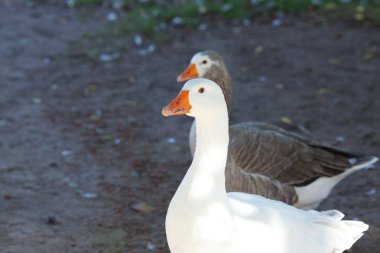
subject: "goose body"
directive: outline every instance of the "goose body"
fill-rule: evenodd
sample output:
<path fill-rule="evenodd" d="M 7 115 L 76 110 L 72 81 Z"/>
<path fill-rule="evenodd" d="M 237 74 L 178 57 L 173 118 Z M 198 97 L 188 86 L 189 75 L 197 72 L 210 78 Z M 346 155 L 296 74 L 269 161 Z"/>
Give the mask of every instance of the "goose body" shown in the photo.
<path fill-rule="evenodd" d="M 186 83 L 178 97 L 163 109 L 163 115 L 168 116 L 183 114 L 195 117 L 196 125 L 197 144 L 192 163 L 170 203 L 166 218 L 166 234 L 171 253 L 207 253 L 211 252 L 226 253 L 258 253 L 262 252 L 279 253 L 339 253 L 351 247 L 353 243 L 361 237 L 368 226 L 361 221 L 343 221 L 343 214 L 335 210 L 322 212 L 301 210 L 279 201 L 272 200 L 256 195 L 235 192 L 227 193 L 225 186 L 225 175 L 224 171 L 227 159 L 229 137 L 227 108 L 220 88 L 213 82 L 206 79 L 195 79 Z M 203 89 L 202 95 L 198 92 Z"/>
<path fill-rule="evenodd" d="M 371 166 L 379 159 L 373 156 L 359 155 L 321 144 L 315 141 L 272 125 L 259 122 L 244 122 L 229 126 L 230 144 L 229 142 L 226 170 L 226 188 L 228 192 L 236 191 L 257 194 L 269 198 L 282 201 L 300 208 L 307 209 L 316 208 L 338 183 L 352 173 Z M 188 68 L 178 78 L 178 82 L 198 77 L 205 77 L 215 82 L 221 87 L 229 110 L 231 106 L 231 79 L 226 66 L 221 56 L 214 51 L 204 51 L 194 55 Z M 191 152 L 194 156 L 196 133 L 195 121 L 190 128 L 189 141 Z"/>

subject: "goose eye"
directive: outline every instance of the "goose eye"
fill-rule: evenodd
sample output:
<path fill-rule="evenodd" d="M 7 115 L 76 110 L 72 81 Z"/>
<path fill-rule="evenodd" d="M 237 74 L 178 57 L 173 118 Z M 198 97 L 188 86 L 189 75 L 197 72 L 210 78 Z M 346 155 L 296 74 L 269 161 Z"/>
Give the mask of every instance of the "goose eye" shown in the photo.
<path fill-rule="evenodd" d="M 205 89 L 202 87 L 200 88 L 199 88 L 198 92 L 200 93 L 204 93 Z"/>
<path fill-rule="evenodd" d="M 203 64 L 207 64 L 207 60 L 203 60 L 202 62 Z"/>

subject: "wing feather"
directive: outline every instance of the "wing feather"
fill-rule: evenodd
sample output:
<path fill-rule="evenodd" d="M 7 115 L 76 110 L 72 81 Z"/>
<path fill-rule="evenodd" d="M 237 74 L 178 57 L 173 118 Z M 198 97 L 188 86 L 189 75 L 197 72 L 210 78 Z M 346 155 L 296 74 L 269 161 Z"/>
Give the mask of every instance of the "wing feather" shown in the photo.
<path fill-rule="evenodd" d="M 270 125 L 262 123 L 245 122 L 230 127 L 230 139 L 228 160 L 232 164 L 246 173 L 259 174 L 288 185 L 298 186 L 308 183 L 320 177 L 330 177 L 341 173 L 352 166 L 347 159 L 356 155 L 311 141 L 299 135 L 288 132 L 280 128 Z"/>

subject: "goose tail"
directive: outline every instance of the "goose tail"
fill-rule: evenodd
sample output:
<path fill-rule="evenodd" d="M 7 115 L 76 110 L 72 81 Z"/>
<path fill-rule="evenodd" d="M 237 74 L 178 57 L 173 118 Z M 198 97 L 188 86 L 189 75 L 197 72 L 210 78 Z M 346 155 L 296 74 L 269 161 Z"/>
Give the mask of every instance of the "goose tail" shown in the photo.
<path fill-rule="evenodd" d="M 342 220 L 344 214 L 339 211 L 335 210 L 330 210 L 319 212 L 324 216 L 315 220 L 315 223 L 321 225 L 326 228 L 329 227 L 328 232 L 326 231 L 331 237 L 336 239 L 335 240 L 331 240 L 332 244 L 330 245 L 333 249 L 332 253 L 341 253 L 351 248 L 353 244 L 363 236 L 364 232 L 368 230 L 369 226 L 365 223 L 361 221 L 351 220 Z"/>
<path fill-rule="evenodd" d="M 369 226 L 365 223 L 360 221 L 348 220 L 343 220 L 345 221 L 341 221 L 343 226 L 345 227 L 344 231 L 342 234 L 343 237 L 341 241 L 343 244 L 342 250 L 341 251 L 337 251 L 337 253 L 340 253 L 351 248 L 353 244 L 363 236 L 364 232 L 368 230 Z"/>
<path fill-rule="evenodd" d="M 352 166 L 352 167 L 348 170 L 353 172 L 361 169 L 372 168 L 373 168 L 375 163 L 379 160 L 379 158 L 375 156 L 357 156 L 359 157 L 355 157 L 349 158 L 349 162 L 350 162 Z"/>

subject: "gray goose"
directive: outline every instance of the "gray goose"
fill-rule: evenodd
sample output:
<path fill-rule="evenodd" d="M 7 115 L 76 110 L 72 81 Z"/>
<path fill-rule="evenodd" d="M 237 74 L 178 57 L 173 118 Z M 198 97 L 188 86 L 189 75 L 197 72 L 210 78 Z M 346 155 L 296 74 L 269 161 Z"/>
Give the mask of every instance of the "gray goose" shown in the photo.
<path fill-rule="evenodd" d="M 260 195 L 270 199 L 279 200 L 303 209 L 315 209 L 327 197 L 335 185 L 352 173 L 372 165 L 377 162 L 378 158 L 373 156 L 355 154 L 316 142 L 305 137 L 266 123 L 256 122 L 246 122 L 229 126 L 229 133 L 230 138 L 226 169 L 226 188 L 228 192 L 243 192 Z M 229 112 L 231 107 L 231 101 L 232 85 L 230 76 L 223 59 L 216 51 L 204 51 L 196 54 L 192 57 L 190 64 L 184 72 L 176 80 L 180 82 L 199 77 L 210 79 L 219 85 L 223 92 Z M 191 154 L 194 155 L 195 145 L 195 125 L 193 122 L 189 136 Z"/>

